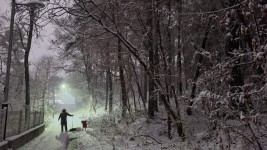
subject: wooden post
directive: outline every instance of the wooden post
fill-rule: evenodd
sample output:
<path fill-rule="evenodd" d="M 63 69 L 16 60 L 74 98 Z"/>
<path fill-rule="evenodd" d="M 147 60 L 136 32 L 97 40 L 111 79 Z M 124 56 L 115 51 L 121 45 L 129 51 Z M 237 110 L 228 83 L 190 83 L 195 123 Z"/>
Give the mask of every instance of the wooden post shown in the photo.
<path fill-rule="evenodd" d="M 33 120 L 34 118 L 33 123 L 33 128 L 35 126 L 36 120 L 36 111 L 32 112 L 34 113 L 33 116 Z"/>
<path fill-rule="evenodd" d="M 42 125 L 44 122 L 44 118 L 45 112 L 43 112 L 42 117 Z"/>
<path fill-rule="evenodd" d="M 22 110 L 20 110 L 19 119 L 18 130 L 18 134 L 22 133 L 21 132 L 22 122 L 22 112 L 23 114 Z"/>
<path fill-rule="evenodd" d="M 39 120 L 38 125 L 42 124 L 41 123 L 41 118 L 42 114 L 41 116 L 42 113 L 40 109 L 39 114 Z"/>
<path fill-rule="evenodd" d="M 3 132 L 4 130 L 3 138 L 5 141 L 6 135 L 7 122 L 8 112 L 8 103 L 2 103 L 2 109 L 3 109 L 5 113 L 4 112 L 5 117 L 4 124 L 4 129 Z"/>
<path fill-rule="evenodd" d="M 25 113 L 25 115 L 27 115 L 26 119 L 27 123 L 26 121 L 27 125 L 27 130 L 31 129 L 30 128 L 31 114 L 30 107 L 26 108 L 30 110 L 27 110 Z M 27 113 L 29 114 L 26 114 Z"/>
<path fill-rule="evenodd" d="M 6 116 L 6 112 L 7 114 L 6 109 L 0 109 L 2 111 L 2 115 L 0 116 L 2 121 L 0 122 L 1 124 L 0 123 L 1 130 L 0 128 L 1 132 L 2 135 L 0 136 L 4 139 L 0 139 L 0 142 L 5 139 L 5 130 L 6 118 L 5 120 Z"/>

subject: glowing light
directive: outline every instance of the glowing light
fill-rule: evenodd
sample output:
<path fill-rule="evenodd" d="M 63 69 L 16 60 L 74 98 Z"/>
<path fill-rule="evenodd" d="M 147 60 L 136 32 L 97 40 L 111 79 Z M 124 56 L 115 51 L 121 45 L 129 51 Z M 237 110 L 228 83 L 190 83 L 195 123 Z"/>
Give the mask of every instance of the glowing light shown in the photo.
<path fill-rule="evenodd" d="M 67 86 L 64 84 L 62 84 L 61 87 L 64 88 Z"/>

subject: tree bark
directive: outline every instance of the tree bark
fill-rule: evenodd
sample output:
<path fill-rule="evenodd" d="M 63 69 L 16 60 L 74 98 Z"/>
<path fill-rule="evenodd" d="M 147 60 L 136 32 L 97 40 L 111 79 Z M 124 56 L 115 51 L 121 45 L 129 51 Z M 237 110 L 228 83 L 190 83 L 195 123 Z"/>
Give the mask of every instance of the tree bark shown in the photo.
<path fill-rule="evenodd" d="M 128 107 L 127 103 L 128 97 L 126 89 L 126 87 L 124 73 L 122 61 L 122 48 L 120 39 L 118 39 L 118 53 L 119 69 L 119 74 L 120 80 L 121 90 L 122 98 L 121 96 L 122 106 L 122 117 L 125 118 L 126 116 L 127 109 Z"/>
<path fill-rule="evenodd" d="M 131 60 L 132 64 L 131 62 L 133 70 L 136 83 L 138 90 L 138 92 L 141 98 L 145 112 L 147 113 L 146 102 L 144 97 L 142 91 L 141 87 L 138 81 L 138 77 L 135 66 L 134 65 L 132 59 Z"/>
<path fill-rule="evenodd" d="M 34 8 L 30 8 L 30 26 L 28 36 L 27 46 L 25 50 L 24 60 L 25 76 L 25 83 L 26 89 L 25 87 L 26 92 L 25 97 L 25 105 L 30 105 L 30 85 L 29 68 L 29 55 L 31 47 L 33 32 L 34 16 Z"/>
<path fill-rule="evenodd" d="M 167 31 L 168 39 L 168 52 L 169 52 L 167 60 L 168 60 L 168 64 L 167 65 L 166 63 L 164 68 L 167 73 L 167 75 L 165 75 L 166 92 L 167 94 L 166 96 L 169 103 L 170 103 L 171 95 L 170 90 L 170 86 L 172 78 L 173 60 L 174 54 L 172 44 L 172 40 L 171 27 L 170 29 L 171 23 L 171 0 L 169 0 L 168 3 L 168 27 Z M 171 123 L 170 113 L 168 112 L 167 111 L 168 119 L 167 123 L 168 125 L 168 133 L 169 139 L 172 139 L 171 130 L 172 130 L 171 125 L 172 121 Z"/>
<path fill-rule="evenodd" d="M 113 110 L 113 90 L 112 75 L 110 69 L 108 71 L 108 77 L 109 85 L 108 83 L 109 87 L 108 85 L 109 97 L 108 95 L 109 99 L 108 102 L 109 100 L 109 112 L 110 114 Z"/>
<path fill-rule="evenodd" d="M 10 30 L 9 28 L 9 42 L 8 53 L 6 65 L 7 68 L 6 69 L 5 83 L 4 92 L 4 102 L 7 102 L 8 101 L 9 93 L 9 88 L 10 74 L 11 62 L 12 64 L 11 58 L 13 57 L 11 57 L 13 45 L 13 30 L 14 26 L 15 10 L 15 2 L 16 4 L 15 0 L 12 0 L 11 5 L 12 6 L 11 11 Z"/>
<path fill-rule="evenodd" d="M 106 81 L 105 94 L 106 94 L 105 97 L 106 101 L 105 102 L 105 111 L 107 111 L 108 107 L 109 91 L 109 84 L 108 75 L 109 71 L 110 70 L 106 69 Z"/>
<path fill-rule="evenodd" d="M 150 28 L 148 32 L 148 42 L 149 48 L 148 46 L 149 58 L 149 69 L 151 73 L 152 77 L 149 77 L 149 97 L 148 110 L 148 114 L 149 118 L 153 118 L 155 114 L 154 114 L 156 102 L 156 97 L 155 86 L 152 78 L 156 78 L 155 73 L 155 60 L 154 55 L 155 57 L 155 43 L 154 39 L 155 35 L 154 19 L 155 21 L 154 4 L 154 0 L 151 0 L 149 4 L 148 10 L 148 16 L 152 16 L 153 17 L 148 17 L 148 19 L 147 23 Z"/>

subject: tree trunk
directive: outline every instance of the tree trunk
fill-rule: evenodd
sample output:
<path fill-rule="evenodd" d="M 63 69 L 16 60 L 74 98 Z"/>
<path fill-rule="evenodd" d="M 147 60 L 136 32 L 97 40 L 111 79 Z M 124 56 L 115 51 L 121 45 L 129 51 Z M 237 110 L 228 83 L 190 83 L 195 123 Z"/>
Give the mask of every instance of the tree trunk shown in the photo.
<path fill-rule="evenodd" d="M 109 112 L 110 114 L 113 110 L 113 90 L 112 75 L 110 69 L 108 71 L 108 79 L 109 83 L 108 86 L 109 84 L 108 89 L 109 97 L 108 95 L 109 99 Z"/>
<path fill-rule="evenodd" d="M 146 102 L 143 94 L 142 91 L 141 87 L 138 81 L 138 77 L 135 66 L 133 63 L 133 61 L 131 58 L 131 62 L 132 66 L 135 79 L 138 90 L 138 92 L 141 98 L 145 112 L 147 113 Z"/>
<path fill-rule="evenodd" d="M 134 88 L 131 83 L 130 88 L 131 86 L 131 90 L 133 97 L 134 103 L 135 113 L 137 110 L 136 97 L 135 95 Z"/>
<path fill-rule="evenodd" d="M 25 83 L 26 89 L 25 87 L 26 92 L 25 97 L 25 105 L 30 105 L 30 85 L 29 68 L 29 55 L 31 47 L 33 31 L 34 17 L 34 8 L 31 8 L 30 11 L 30 26 L 28 36 L 27 46 L 25 50 L 24 62 L 25 72 Z"/>
<path fill-rule="evenodd" d="M 126 116 L 127 109 L 128 107 L 127 102 L 128 98 L 126 88 L 124 73 L 122 59 L 122 48 L 120 39 L 118 39 L 118 53 L 119 69 L 119 75 L 121 87 L 121 91 L 122 97 L 121 96 L 122 106 L 122 117 L 125 118 Z"/>
<path fill-rule="evenodd" d="M 108 107 L 109 93 L 109 78 L 108 77 L 109 69 L 106 69 L 106 85 L 105 89 L 106 95 L 105 94 L 106 99 L 105 104 L 105 111 L 107 111 Z"/>
<path fill-rule="evenodd" d="M 180 14 L 178 17 L 178 26 L 177 31 L 178 29 L 178 35 L 177 39 L 178 39 L 177 47 L 178 51 L 177 56 L 177 70 L 178 74 L 177 85 L 178 92 L 177 92 L 180 97 L 181 97 L 183 93 L 182 70 L 182 48 L 181 27 L 182 17 Z M 184 139 L 185 137 L 183 129 L 183 124 L 180 112 L 180 105 L 178 97 L 176 93 L 175 86 L 173 85 L 170 87 L 172 92 L 174 96 L 176 107 L 178 119 L 177 127 L 177 131 L 178 135 Z M 182 0 L 179 0 L 177 1 L 178 5 L 178 13 L 181 14 L 182 12 Z"/>
<path fill-rule="evenodd" d="M 168 30 L 167 28 L 168 34 L 168 45 L 169 51 L 168 49 L 169 54 L 167 60 L 168 58 L 168 67 L 166 63 L 164 68 L 167 73 L 167 75 L 165 75 L 165 80 L 167 97 L 166 97 L 169 103 L 170 103 L 171 94 L 170 89 L 170 87 L 172 79 L 172 69 L 174 68 L 173 65 L 173 59 L 174 55 L 172 43 L 172 36 L 171 32 L 172 32 L 170 27 L 171 25 L 171 0 L 169 0 L 168 3 L 168 12 L 169 10 L 168 17 Z M 171 130 L 172 130 L 171 125 L 172 121 L 171 123 L 170 113 L 168 111 L 168 123 L 167 121 L 168 127 L 168 133 L 169 139 L 172 139 Z"/>
<path fill-rule="evenodd" d="M 31 121 L 29 120 L 30 116 L 30 83 L 29 66 L 29 55 L 31 47 L 33 31 L 34 19 L 34 8 L 30 8 L 30 24 L 29 31 L 28 35 L 27 46 L 25 50 L 24 60 L 25 82 L 25 121 Z"/>
<path fill-rule="evenodd" d="M 152 78 L 155 78 L 155 62 L 154 57 L 155 43 L 154 38 L 155 34 L 154 29 L 155 29 L 153 24 L 154 18 L 154 0 L 151 0 L 150 4 L 149 5 L 148 12 L 148 16 L 153 16 L 148 18 L 147 24 L 151 27 L 150 28 L 148 32 L 148 42 L 149 48 L 148 46 L 149 56 L 149 69 L 151 73 L 151 75 L 153 76 L 149 77 L 149 97 L 148 110 L 148 114 L 149 118 L 153 118 L 154 116 L 155 107 L 156 99 L 156 95 L 154 83 Z"/>
<path fill-rule="evenodd" d="M 183 94 L 182 76 L 182 54 L 181 56 L 182 46 L 181 29 L 182 17 L 180 14 L 178 17 L 178 29 L 177 27 L 178 33 L 178 38 L 177 36 L 178 41 L 177 46 L 178 44 L 177 62 L 177 67 L 178 77 L 177 82 L 178 94 L 181 95 Z M 182 12 L 182 0 L 178 0 L 178 13 L 181 14 Z"/>
<path fill-rule="evenodd" d="M 85 68 L 85 73 L 87 84 L 88 91 L 89 95 L 91 95 L 92 100 L 91 103 L 93 104 L 91 104 L 95 113 L 96 113 L 96 100 L 94 94 L 93 87 L 92 89 L 93 84 L 92 86 L 91 74 L 92 70 L 91 71 L 92 66 L 90 60 L 90 54 L 86 49 L 84 45 L 80 45 L 82 46 L 80 47 L 83 59 L 83 63 Z"/>
<path fill-rule="evenodd" d="M 146 72 L 142 66 L 141 67 L 143 80 L 142 83 L 143 87 L 142 85 L 143 89 L 142 87 L 143 91 L 144 103 L 147 103 L 148 99 L 148 77 Z"/>
<path fill-rule="evenodd" d="M 13 58 L 11 57 L 13 46 L 13 29 L 14 25 L 15 11 L 16 1 L 14 0 L 12 0 L 11 5 L 12 6 L 11 11 L 10 30 L 9 28 L 9 42 L 8 53 L 6 65 L 7 68 L 6 69 L 5 83 L 4 92 L 4 99 L 3 103 L 8 102 L 9 96 L 9 88 L 10 74 L 10 70 L 12 62 L 11 59 Z M 2 66 L 1 67 L 2 69 Z"/>
<path fill-rule="evenodd" d="M 177 119 L 178 117 L 177 122 L 177 132 L 180 137 L 185 138 L 184 132 L 183 129 L 183 122 L 182 122 L 180 110 L 179 105 L 179 100 L 176 93 L 175 88 L 174 86 L 171 86 L 171 89 L 175 99 L 176 108 L 177 112 Z"/>
<path fill-rule="evenodd" d="M 109 97 L 111 93 L 109 93 L 113 91 L 110 91 L 110 86 L 111 86 L 112 86 L 112 82 L 113 81 L 109 81 L 112 79 L 110 69 L 110 60 L 109 47 L 110 45 L 108 41 L 105 53 L 106 65 L 107 66 L 106 71 L 106 88 L 105 86 L 106 92 L 106 98 L 105 109 L 107 112 L 109 104 L 109 101 L 110 97 Z M 111 109 L 109 109 L 110 110 L 110 114 L 112 110 L 112 103 L 111 105 Z M 112 97 L 111 99 L 111 104 L 112 102 Z M 112 90 L 112 88 L 113 87 L 111 87 L 111 89 Z"/>
<path fill-rule="evenodd" d="M 187 109 L 187 113 L 188 115 L 192 115 L 192 112 L 191 107 L 193 104 L 193 100 L 196 96 L 196 83 L 198 79 L 198 78 L 201 74 L 200 69 L 201 71 L 201 66 L 203 58 L 204 57 L 200 54 L 198 58 L 197 65 L 197 67 L 194 75 L 192 88 L 190 98 L 191 99 L 189 103 L 189 107 Z M 208 39 L 209 29 L 210 31 L 211 22 L 212 18 L 210 16 L 205 32 L 204 37 L 202 41 L 202 45 L 201 48 L 204 49 L 205 49 L 207 40 Z M 196 50 L 199 50 L 197 49 L 199 48 L 195 47 Z"/>

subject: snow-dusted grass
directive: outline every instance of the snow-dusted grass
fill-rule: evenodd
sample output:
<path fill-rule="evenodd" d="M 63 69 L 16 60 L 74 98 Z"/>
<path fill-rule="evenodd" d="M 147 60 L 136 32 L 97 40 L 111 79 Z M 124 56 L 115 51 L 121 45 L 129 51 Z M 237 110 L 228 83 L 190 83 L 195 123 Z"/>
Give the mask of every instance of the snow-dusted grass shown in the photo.
<path fill-rule="evenodd" d="M 90 117 L 89 130 L 85 132 L 75 133 L 79 136 L 78 141 L 80 149 L 103 149 L 103 150 L 107 149 L 126 150 L 130 149 L 134 150 L 151 149 L 155 150 L 160 149 L 178 149 L 167 139 L 166 132 L 167 134 L 166 128 L 164 122 L 162 125 L 162 118 L 158 117 L 154 120 L 149 120 L 141 114 L 133 114 L 133 116 L 129 117 L 125 120 L 118 119 L 119 114 L 115 113 L 108 115 L 107 113 L 103 113 L 103 110 L 99 109 L 98 108 L 98 112 L 101 112 L 101 115 L 94 115 Z"/>

